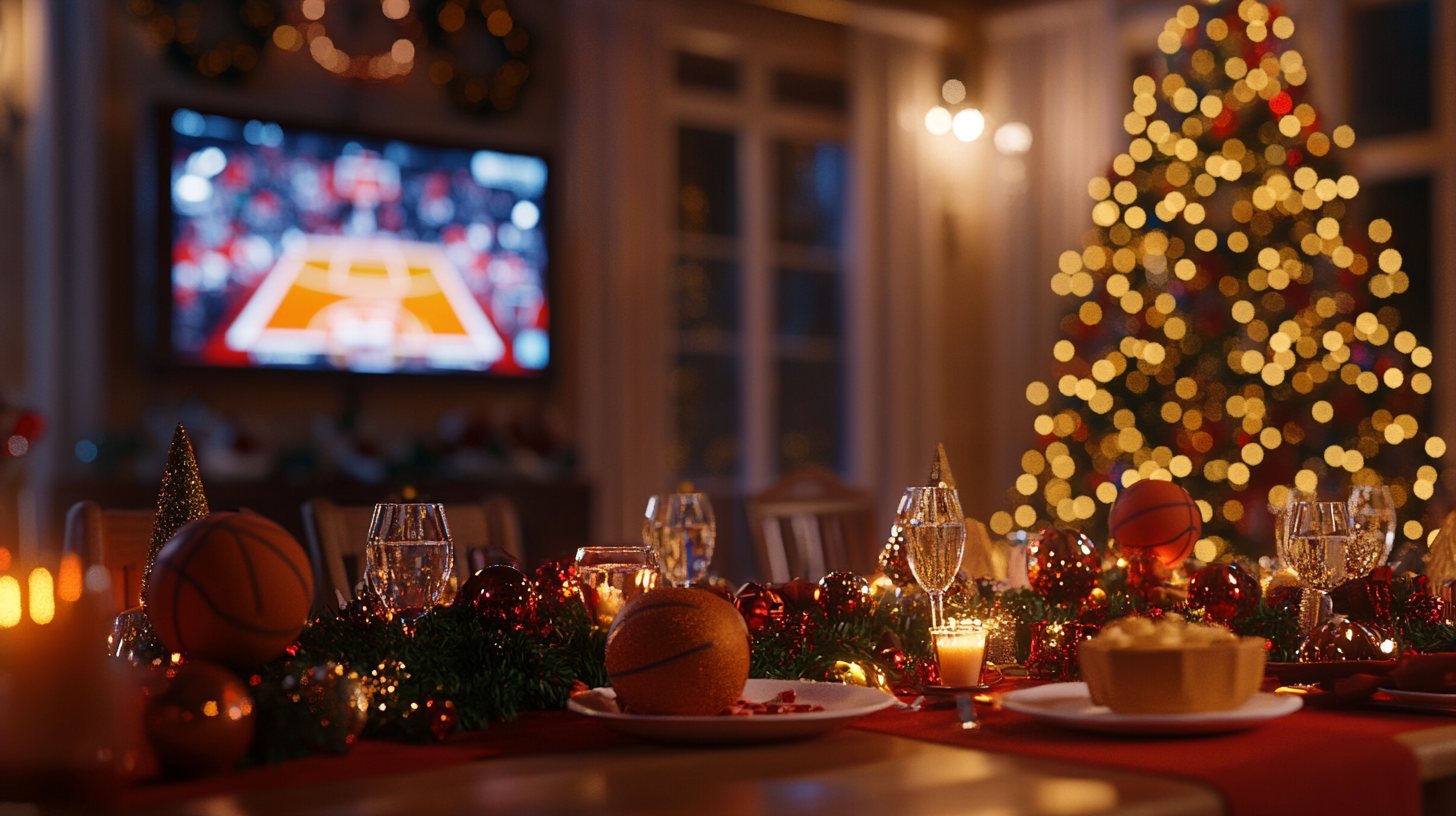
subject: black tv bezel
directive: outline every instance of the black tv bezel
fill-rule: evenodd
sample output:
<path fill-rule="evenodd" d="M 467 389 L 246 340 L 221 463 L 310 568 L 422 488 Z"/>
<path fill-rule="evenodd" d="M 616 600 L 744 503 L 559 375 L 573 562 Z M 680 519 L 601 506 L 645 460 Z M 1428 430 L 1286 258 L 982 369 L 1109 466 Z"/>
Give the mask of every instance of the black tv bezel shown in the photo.
<path fill-rule="evenodd" d="M 364 126 L 352 127 L 273 116 L 262 112 L 180 102 L 156 104 L 152 121 L 150 171 L 154 184 L 138 184 L 137 209 L 142 237 L 156 255 L 139 263 L 141 295 L 137 305 L 151 313 L 139 315 L 139 325 L 151 334 L 141 336 L 144 358 L 157 372 L 168 378 L 318 378 L 354 384 L 379 383 L 392 379 L 409 380 L 470 381 L 500 387 L 534 388 L 554 385 L 562 368 L 559 360 L 557 267 L 560 184 L 552 151 L 501 142 L 471 143 Z M 210 365 L 188 362 L 177 353 L 172 341 L 173 304 L 171 255 L 175 213 L 171 204 L 172 118 L 179 109 L 210 115 L 276 123 L 285 128 L 370 140 L 399 141 L 424 147 L 471 151 L 488 150 L 540 158 L 547 166 L 547 182 L 543 197 L 547 261 L 542 277 L 549 317 L 547 330 L 549 354 L 547 365 L 535 374 L 521 375 L 454 369 L 372 372 L 345 369 L 255 365 L 241 366 Z M 142 191 L 149 191 L 152 201 L 144 200 Z"/>

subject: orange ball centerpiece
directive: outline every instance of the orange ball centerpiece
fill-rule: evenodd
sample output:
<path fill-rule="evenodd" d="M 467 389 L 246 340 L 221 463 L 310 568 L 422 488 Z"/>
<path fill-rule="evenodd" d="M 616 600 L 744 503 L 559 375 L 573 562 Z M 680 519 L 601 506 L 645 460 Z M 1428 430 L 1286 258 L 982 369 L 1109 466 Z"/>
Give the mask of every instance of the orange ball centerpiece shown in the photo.
<path fill-rule="evenodd" d="M 252 513 L 217 512 L 182 526 L 159 552 L 147 585 L 146 608 L 155 630 L 167 650 L 245 670 L 274 658 L 296 640 L 308 617 L 314 587 L 310 560 L 296 539 L 277 523 Z"/>
<path fill-rule="evenodd" d="M 740 698 L 749 673 L 749 633 L 743 618 L 734 606 L 709 592 L 693 588 L 659 588 L 636 597 L 623 606 L 607 637 L 606 668 L 619 702 L 632 713 L 652 715 L 715 716 Z"/>
<path fill-rule="evenodd" d="M 1154 558 L 1165 567 L 1175 567 L 1190 555 L 1201 533 L 1201 512 L 1184 488 L 1167 481 L 1144 479 L 1124 488 L 1113 505 L 1109 517 L 1109 534 L 1127 554 L 1135 550 Z"/>

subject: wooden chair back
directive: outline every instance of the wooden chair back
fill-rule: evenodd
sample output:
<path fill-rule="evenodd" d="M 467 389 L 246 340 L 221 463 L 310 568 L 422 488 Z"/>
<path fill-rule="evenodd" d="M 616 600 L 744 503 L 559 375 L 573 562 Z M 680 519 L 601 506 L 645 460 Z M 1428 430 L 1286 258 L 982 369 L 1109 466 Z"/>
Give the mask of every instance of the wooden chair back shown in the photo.
<path fill-rule="evenodd" d="M 94 501 L 81 501 L 71 506 L 66 515 L 63 549 L 65 553 L 78 555 L 85 566 L 105 566 L 110 576 L 114 612 L 119 613 L 141 604 L 141 582 L 150 546 L 155 510 L 104 510 Z"/>
<path fill-rule="evenodd" d="M 788 474 L 768 489 L 748 499 L 749 526 L 754 539 L 760 575 L 777 584 L 797 577 L 816 581 L 828 572 L 844 570 L 866 573 L 874 571 L 880 537 L 875 527 L 874 501 L 870 495 L 847 485 L 833 472 L 823 466 L 811 465 Z"/>
<path fill-rule="evenodd" d="M 340 506 L 327 499 L 315 498 L 303 504 L 303 518 L 310 546 L 317 555 L 320 564 L 317 597 L 320 604 L 334 604 L 337 596 L 352 600 L 358 582 L 363 578 L 368 530 L 374 506 Z M 446 504 L 445 514 L 455 548 L 455 574 L 457 584 L 486 564 L 523 558 L 519 518 L 511 501 L 499 497 L 482 503 Z"/>

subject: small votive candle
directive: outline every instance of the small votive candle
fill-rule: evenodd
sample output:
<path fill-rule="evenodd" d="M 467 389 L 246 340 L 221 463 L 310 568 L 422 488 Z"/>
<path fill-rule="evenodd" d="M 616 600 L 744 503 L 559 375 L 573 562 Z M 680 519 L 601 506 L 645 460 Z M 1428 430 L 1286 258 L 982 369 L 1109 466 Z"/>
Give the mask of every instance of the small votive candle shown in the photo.
<path fill-rule="evenodd" d="M 986 646 L 987 634 L 983 626 L 967 623 L 947 625 L 931 629 L 942 684 L 949 686 L 980 686 Z"/>

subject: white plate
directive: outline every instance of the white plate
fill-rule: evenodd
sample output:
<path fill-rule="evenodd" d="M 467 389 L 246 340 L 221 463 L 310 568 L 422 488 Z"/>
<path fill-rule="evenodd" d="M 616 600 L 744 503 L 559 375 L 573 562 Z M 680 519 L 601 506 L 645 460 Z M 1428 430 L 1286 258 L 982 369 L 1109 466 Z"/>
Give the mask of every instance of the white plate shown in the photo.
<path fill-rule="evenodd" d="M 1002 697 L 1002 707 L 1057 725 L 1074 729 L 1116 733 L 1167 734 L 1194 734 L 1227 732 L 1249 729 L 1268 721 L 1294 712 L 1302 706 L 1302 699 L 1297 695 L 1258 693 L 1237 710 L 1182 714 L 1136 715 L 1119 714 L 1106 707 L 1093 704 L 1085 682 L 1051 684 L 1012 691 Z"/>
<path fill-rule="evenodd" d="M 1387 701 L 1376 701 L 1377 704 L 1389 704 L 1393 707 L 1412 708 L 1449 711 L 1456 711 L 1456 694 L 1425 693 L 1382 688 L 1378 691 L 1390 696 L 1391 700 Z"/>
<path fill-rule="evenodd" d="M 598 720 L 612 729 L 653 741 L 685 744 L 718 745 L 775 742 L 810 738 L 839 728 L 858 718 L 893 705 L 896 698 L 880 690 L 834 683 L 749 679 L 741 697 L 752 702 L 765 702 L 790 689 L 796 692 L 796 703 L 821 705 L 825 711 L 753 716 L 660 716 L 625 714 L 620 711 L 613 690 L 606 686 L 573 697 L 568 704 L 569 710 Z"/>

